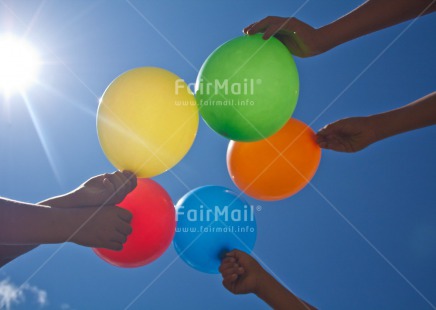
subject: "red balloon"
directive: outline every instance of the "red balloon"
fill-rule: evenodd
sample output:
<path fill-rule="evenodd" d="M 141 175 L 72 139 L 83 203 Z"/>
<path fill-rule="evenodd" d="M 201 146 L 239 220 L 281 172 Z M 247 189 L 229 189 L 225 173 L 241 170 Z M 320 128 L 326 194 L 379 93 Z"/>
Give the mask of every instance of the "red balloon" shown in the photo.
<path fill-rule="evenodd" d="M 176 224 L 175 217 L 175 209 L 172 200 L 166 191 L 157 183 L 150 179 L 138 179 L 137 187 L 118 205 L 128 210 L 132 213 L 133 217 L 131 223 L 133 231 L 128 237 L 126 243 L 121 251 L 116 251 L 100 248 L 93 248 L 94 252 L 102 259 L 111 264 L 120 267 L 130 268 L 142 266 L 150 263 L 162 255 L 171 243 L 174 237 Z"/>

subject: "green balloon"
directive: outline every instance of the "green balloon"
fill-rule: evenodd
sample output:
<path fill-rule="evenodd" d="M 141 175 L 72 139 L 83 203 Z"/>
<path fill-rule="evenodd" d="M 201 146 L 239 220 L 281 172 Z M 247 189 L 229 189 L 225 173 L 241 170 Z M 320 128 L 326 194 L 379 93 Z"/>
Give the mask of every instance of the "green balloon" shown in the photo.
<path fill-rule="evenodd" d="M 225 43 L 216 49 L 205 61 L 198 75 L 195 88 L 197 101 L 202 116 L 208 126 L 218 133 L 229 139 L 239 141 L 257 141 L 267 138 L 282 128 L 291 116 L 296 106 L 299 90 L 299 80 L 296 65 L 288 49 L 277 39 L 273 37 L 267 40 L 262 40 L 262 34 L 238 37 Z"/>

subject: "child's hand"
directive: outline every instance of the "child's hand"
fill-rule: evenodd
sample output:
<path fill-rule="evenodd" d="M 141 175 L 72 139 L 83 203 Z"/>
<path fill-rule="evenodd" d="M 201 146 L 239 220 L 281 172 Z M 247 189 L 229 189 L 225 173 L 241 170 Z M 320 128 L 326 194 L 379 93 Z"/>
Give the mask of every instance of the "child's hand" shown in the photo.
<path fill-rule="evenodd" d="M 223 286 L 232 293 L 237 294 L 258 293 L 264 281 L 263 280 L 268 273 L 261 267 L 259 263 L 248 254 L 238 250 L 234 250 L 226 254 L 219 269 L 219 270 L 223 278 Z"/>
<path fill-rule="evenodd" d="M 242 294 L 253 293 L 266 302 L 271 308 L 280 310 L 285 309 L 289 309 L 316 310 L 312 306 L 300 299 L 282 285 L 267 272 L 263 269 L 261 265 L 247 253 L 238 250 L 234 250 L 226 254 L 219 269 L 223 279 L 223 285 L 226 289 L 235 294 Z"/>
<path fill-rule="evenodd" d="M 68 217 L 65 223 L 60 223 L 66 228 L 64 232 L 67 240 L 83 246 L 91 247 L 104 248 L 115 250 L 121 250 L 129 235 L 132 231 L 130 223 L 133 215 L 127 210 L 114 206 L 105 206 L 103 207 L 89 207 L 65 209 L 61 211 L 66 212 Z"/>
<path fill-rule="evenodd" d="M 243 33 L 250 35 L 258 33 L 264 33 L 263 38 L 268 39 L 272 36 L 274 36 L 282 42 L 289 50 L 292 54 L 301 57 L 308 57 L 320 54 L 331 48 L 326 41 L 327 37 L 321 34 L 320 30 L 316 29 L 305 23 L 295 18 L 287 18 L 270 16 L 250 25 L 243 29 Z"/>
<path fill-rule="evenodd" d="M 353 117 L 351 118 L 343 119 L 330 124 L 321 129 L 317 134 L 317 143 L 323 148 L 343 152 L 358 152 L 377 140 L 374 126 L 373 126 L 369 117 Z"/>
<path fill-rule="evenodd" d="M 74 191 L 72 197 L 74 200 L 74 206 L 99 206 L 103 204 L 112 205 L 120 203 L 125 197 L 129 193 L 137 186 L 137 180 L 135 175 L 127 170 L 122 172 L 118 171 L 111 174 L 106 174 L 93 177 L 87 181 Z"/>

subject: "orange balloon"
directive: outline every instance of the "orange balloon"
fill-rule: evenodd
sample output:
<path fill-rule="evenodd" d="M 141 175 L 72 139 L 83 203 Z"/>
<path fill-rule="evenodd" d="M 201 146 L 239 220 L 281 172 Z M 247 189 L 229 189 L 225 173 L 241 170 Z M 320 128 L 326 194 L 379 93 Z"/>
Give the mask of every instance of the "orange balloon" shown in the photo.
<path fill-rule="evenodd" d="M 314 131 L 301 121 L 291 118 L 282 129 L 267 139 L 255 142 L 242 142 L 230 141 L 227 152 L 227 165 L 230 176 L 237 187 L 251 197 L 261 200 L 278 200 L 290 197 L 305 187 L 315 174 L 321 158 L 321 148 L 316 144 Z"/>

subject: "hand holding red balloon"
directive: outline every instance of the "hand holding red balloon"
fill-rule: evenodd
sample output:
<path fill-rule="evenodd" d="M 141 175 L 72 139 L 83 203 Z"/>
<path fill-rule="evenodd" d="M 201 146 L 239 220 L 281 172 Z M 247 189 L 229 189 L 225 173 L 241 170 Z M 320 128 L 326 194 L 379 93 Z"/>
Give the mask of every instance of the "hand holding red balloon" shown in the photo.
<path fill-rule="evenodd" d="M 97 255 L 107 262 L 116 266 L 123 267 L 139 267 L 150 263 L 163 254 L 170 244 L 174 236 L 176 223 L 175 220 L 175 210 L 170 197 L 166 191 L 157 183 L 149 179 L 139 179 L 137 187 L 121 202 L 120 207 L 124 208 L 132 213 L 133 217 L 131 224 L 133 230 L 131 234 L 127 239 L 121 251 L 115 251 L 104 249 L 94 249 Z"/>

